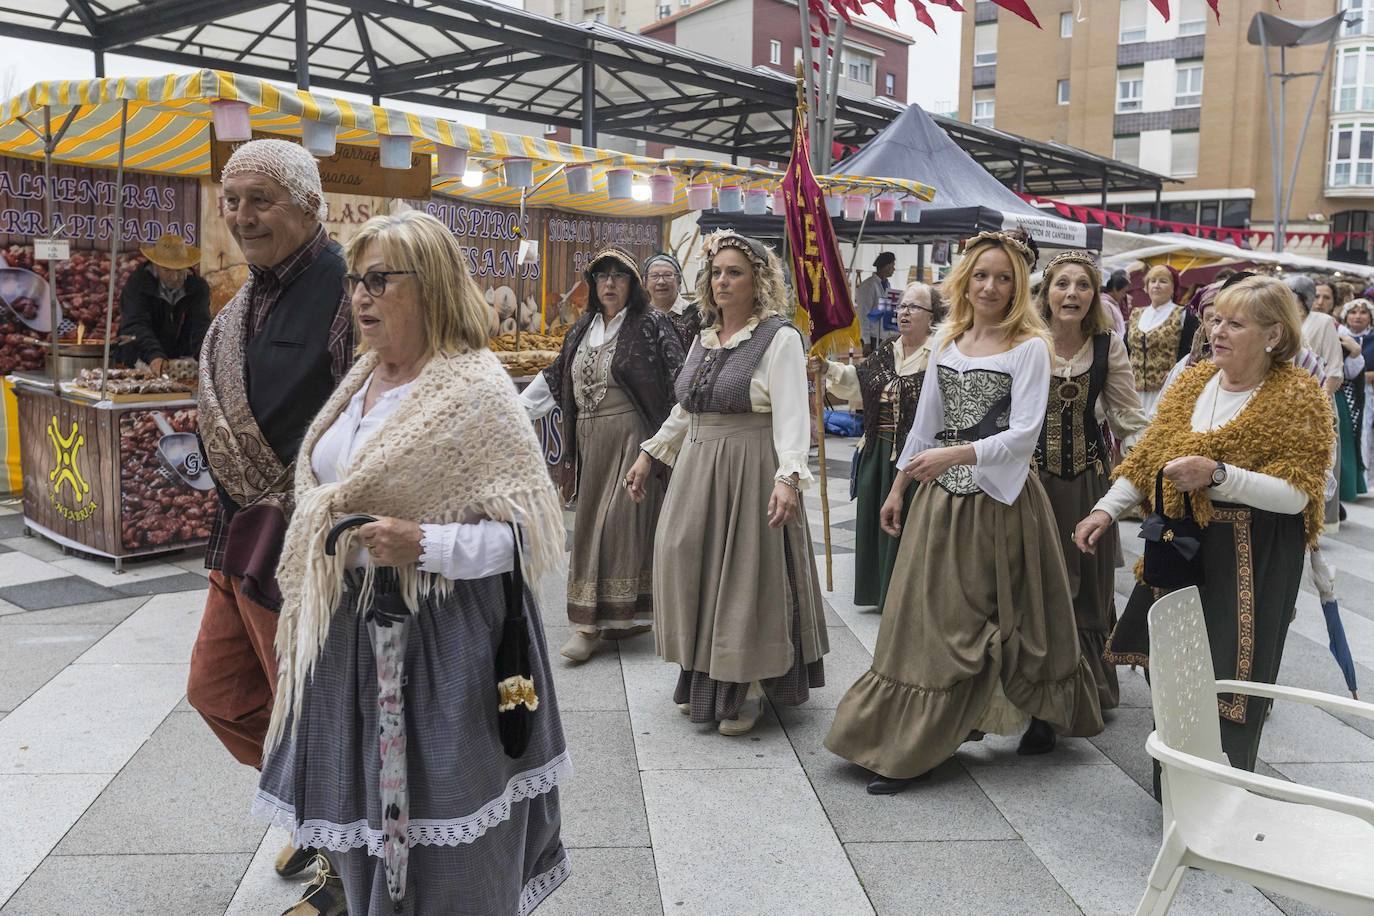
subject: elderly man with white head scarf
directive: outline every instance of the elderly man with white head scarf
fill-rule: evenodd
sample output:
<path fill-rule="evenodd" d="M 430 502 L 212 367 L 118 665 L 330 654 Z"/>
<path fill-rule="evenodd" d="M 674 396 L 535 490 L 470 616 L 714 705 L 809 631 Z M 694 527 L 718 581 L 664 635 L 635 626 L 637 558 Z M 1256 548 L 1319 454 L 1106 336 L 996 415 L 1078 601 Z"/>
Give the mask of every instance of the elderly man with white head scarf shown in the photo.
<path fill-rule="evenodd" d="M 340 246 L 329 239 L 321 224 L 326 208 L 317 163 L 300 145 L 279 139 L 248 141 L 234 152 L 223 169 L 222 217 L 249 264 L 250 279 L 212 321 L 200 354 L 199 432 L 221 501 L 207 553 L 209 594 L 191 660 L 187 696 L 237 761 L 260 768 L 278 671 L 274 646 L 281 596 L 274 576 L 291 510 L 294 461 L 307 426 L 353 363 L 354 341 L 350 299 L 344 292 L 345 263 Z M 277 869 L 287 876 L 304 870 L 313 859 L 312 851 L 284 851 Z"/>

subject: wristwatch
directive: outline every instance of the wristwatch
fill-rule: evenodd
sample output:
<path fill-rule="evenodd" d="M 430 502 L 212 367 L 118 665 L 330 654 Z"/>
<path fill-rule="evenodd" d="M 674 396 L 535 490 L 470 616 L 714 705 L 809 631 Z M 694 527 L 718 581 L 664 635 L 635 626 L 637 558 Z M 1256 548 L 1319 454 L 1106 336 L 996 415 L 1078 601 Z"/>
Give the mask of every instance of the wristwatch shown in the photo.
<path fill-rule="evenodd" d="M 1222 485 L 1226 480 L 1228 475 L 1227 467 L 1223 462 L 1217 461 L 1216 466 L 1211 475 L 1211 487 Z"/>

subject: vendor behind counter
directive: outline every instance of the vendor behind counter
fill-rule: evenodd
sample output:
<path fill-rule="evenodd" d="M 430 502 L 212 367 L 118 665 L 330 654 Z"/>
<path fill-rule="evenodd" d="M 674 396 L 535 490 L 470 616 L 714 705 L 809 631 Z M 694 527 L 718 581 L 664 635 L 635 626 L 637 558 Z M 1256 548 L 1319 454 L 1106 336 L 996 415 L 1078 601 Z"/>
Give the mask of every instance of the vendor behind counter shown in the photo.
<path fill-rule="evenodd" d="M 132 336 L 134 340 L 120 348 L 119 359 L 128 366 L 141 359 L 160 375 L 165 361 L 181 358 L 198 359 L 202 342 L 211 321 L 209 285 L 189 270 L 200 262 L 200 249 L 188 245 L 178 235 L 163 235 L 154 245 L 139 248 L 149 262 L 131 275 L 122 292 L 119 334 Z"/>

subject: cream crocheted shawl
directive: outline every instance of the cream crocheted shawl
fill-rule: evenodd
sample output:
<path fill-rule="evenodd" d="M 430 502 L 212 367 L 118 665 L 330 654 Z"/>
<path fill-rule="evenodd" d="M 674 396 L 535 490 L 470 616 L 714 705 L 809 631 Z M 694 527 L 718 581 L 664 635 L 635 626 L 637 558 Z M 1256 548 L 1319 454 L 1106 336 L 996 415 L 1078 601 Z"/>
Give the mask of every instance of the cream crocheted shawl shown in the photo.
<path fill-rule="evenodd" d="M 289 715 L 300 713 L 302 690 L 325 643 L 333 615 L 341 600 L 346 560 L 356 540 L 356 528 L 344 536 L 334 557 L 326 557 L 323 544 L 332 525 L 344 515 L 369 514 L 437 524 L 490 519 L 515 522 L 521 527 L 526 578 L 530 581 L 561 563 L 565 539 L 562 508 L 533 427 L 519 405 L 512 380 L 489 349 L 452 355 L 436 355 L 423 367 L 409 392 L 362 448 L 337 483 L 319 484 L 310 457 L 318 440 L 367 381 L 377 363 L 376 354 L 363 354 L 313 421 L 301 445 L 295 476 L 295 509 L 285 539 L 277 576 L 284 599 L 276 637 L 278 683 L 268 738 L 269 750 L 279 742 Z M 450 581 L 412 565 L 399 570 L 405 603 L 414 614 L 425 595 L 447 596 Z M 363 585 L 363 607 L 371 590 L 370 574 Z"/>

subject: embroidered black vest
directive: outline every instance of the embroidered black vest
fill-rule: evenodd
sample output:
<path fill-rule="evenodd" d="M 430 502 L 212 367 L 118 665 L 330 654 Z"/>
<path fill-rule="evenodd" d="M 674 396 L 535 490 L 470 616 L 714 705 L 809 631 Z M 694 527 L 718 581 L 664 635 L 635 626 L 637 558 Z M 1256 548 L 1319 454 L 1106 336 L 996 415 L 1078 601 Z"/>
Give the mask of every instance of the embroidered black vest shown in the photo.
<path fill-rule="evenodd" d="M 1096 403 L 1104 387 L 1108 372 L 1109 331 L 1094 336 L 1092 364 L 1087 371 L 1068 378 L 1058 375 L 1051 375 L 1046 420 L 1042 427 L 1034 458 L 1036 467 L 1064 479 L 1074 479 L 1092 466 L 1105 473 L 1106 447 L 1096 415 Z"/>

